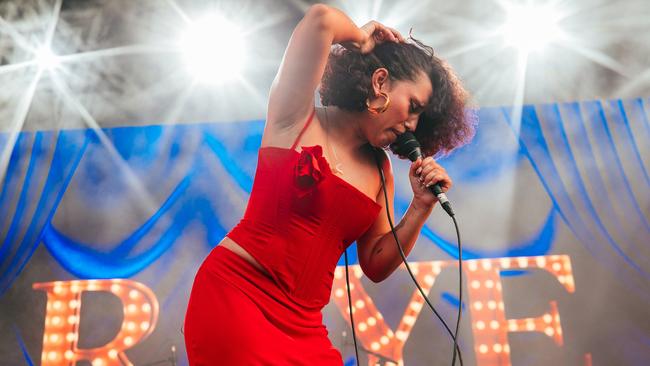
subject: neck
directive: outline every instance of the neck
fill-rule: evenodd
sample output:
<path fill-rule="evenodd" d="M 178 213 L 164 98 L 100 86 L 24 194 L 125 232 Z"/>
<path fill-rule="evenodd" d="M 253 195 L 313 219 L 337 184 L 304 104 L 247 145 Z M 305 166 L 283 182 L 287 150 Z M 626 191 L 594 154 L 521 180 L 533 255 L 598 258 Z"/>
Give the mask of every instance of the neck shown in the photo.
<path fill-rule="evenodd" d="M 361 127 L 364 119 L 367 118 L 363 113 L 346 111 L 334 106 L 329 106 L 323 108 L 323 116 L 320 120 L 327 134 L 334 140 L 338 146 L 345 147 L 355 151 L 363 148 L 368 142 L 364 135 Z"/>

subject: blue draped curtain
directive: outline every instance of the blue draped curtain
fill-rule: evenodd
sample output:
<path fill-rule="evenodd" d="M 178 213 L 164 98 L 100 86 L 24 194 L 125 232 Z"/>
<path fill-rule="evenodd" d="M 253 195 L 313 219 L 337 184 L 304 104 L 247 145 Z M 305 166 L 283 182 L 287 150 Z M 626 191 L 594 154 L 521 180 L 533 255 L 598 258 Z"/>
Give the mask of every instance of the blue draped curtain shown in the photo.
<path fill-rule="evenodd" d="M 261 137 L 263 120 L 237 123 L 115 128 L 100 130 L 76 130 L 28 132 L 20 133 L 13 149 L 0 195 L 0 295 L 7 291 L 39 245 L 43 244 L 63 268 L 78 278 L 103 278 L 130 277 L 143 270 L 172 247 L 186 226 L 197 223 L 203 227 L 206 247 L 214 246 L 241 215 L 253 180 L 257 150 Z M 491 250 L 466 244 L 465 258 L 517 255 L 540 255 L 550 252 L 556 216 L 562 219 L 579 241 L 599 262 L 618 275 L 621 282 L 647 293 L 650 265 L 649 187 L 650 127 L 648 120 L 648 99 L 595 101 L 524 106 L 520 123 L 511 121 L 511 108 L 484 108 L 479 111 L 480 129 L 473 143 L 442 161 L 462 181 L 489 181 L 489 176 L 501 174 L 526 161 L 532 166 L 551 203 L 548 217 L 529 239 Z M 108 200 L 118 200 L 124 189 L 135 189 L 133 183 L 139 181 L 145 191 L 155 190 L 159 182 L 176 179 L 168 192 L 157 196 L 147 218 L 132 232 L 123 234 L 116 243 L 100 243 L 82 241 L 56 227 L 54 223 L 60 203 L 69 195 L 79 195 L 98 205 Z M 92 187 L 105 177 L 97 171 L 97 165 L 112 160 L 111 175 L 121 184 L 98 197 Z M 427 224 L 422 235 L 451 256 L 456 256 L 454 244 Z M 398 212 L 406 210 L 410 197 L 404 181 L 397 181 L 396 205 Z M 490 137 L 495 129 L 515 140 L 515 150 L 498 151 L 501 144 Z M 0 135 L 0 147 L 7 148 L 8 135 Z M 95 196 L 69 191 L 73 183 L 76 190 L 92 192 Z M 105 147 L 103 141 L 110 141 L 115 149 Z M 477 156 L 488 156 L 491 160 L 483 161 Z M 407 166 L 396 164 L 397 171 Z"/>

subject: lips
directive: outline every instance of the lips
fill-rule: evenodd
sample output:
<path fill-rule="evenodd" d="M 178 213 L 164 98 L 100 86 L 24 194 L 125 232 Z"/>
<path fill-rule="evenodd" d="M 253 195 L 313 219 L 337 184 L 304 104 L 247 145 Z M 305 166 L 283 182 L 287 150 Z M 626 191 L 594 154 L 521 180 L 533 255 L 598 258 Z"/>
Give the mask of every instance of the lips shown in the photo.
<path fill-rule="evenodd" d="M 401 131 L 397 129 L 392 129 L 398 136 L 404 133 L 405 131 L 406 133 L 406 129 L 403 131 Z"/>

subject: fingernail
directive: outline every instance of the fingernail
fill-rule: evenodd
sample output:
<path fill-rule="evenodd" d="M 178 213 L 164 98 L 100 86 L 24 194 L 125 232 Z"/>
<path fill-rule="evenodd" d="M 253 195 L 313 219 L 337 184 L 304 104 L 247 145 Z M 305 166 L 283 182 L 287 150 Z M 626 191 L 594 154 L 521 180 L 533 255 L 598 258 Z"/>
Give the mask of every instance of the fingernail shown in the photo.
<path fill-rule="evenodd" d="M 422 172 L 422 168 L 418 168 L 416 171 L 416 174 L 420 174 Z"/>

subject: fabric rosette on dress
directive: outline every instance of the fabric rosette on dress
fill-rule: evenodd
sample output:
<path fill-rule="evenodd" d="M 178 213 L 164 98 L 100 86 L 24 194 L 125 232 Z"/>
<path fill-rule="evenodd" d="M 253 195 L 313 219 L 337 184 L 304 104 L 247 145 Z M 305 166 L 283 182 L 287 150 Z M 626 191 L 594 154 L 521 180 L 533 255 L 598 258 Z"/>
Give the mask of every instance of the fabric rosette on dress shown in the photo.
<path fill-rule="evenodd" d="M 331 170 L 327 161 L 323 155 L 322 147 L 318 145 L 310 147 L 302 147 L 295 169 L 295 184 L 299 191 L 298 196 L 303 197 L 309 194 L 327 175 L 331 173 Z"/>

